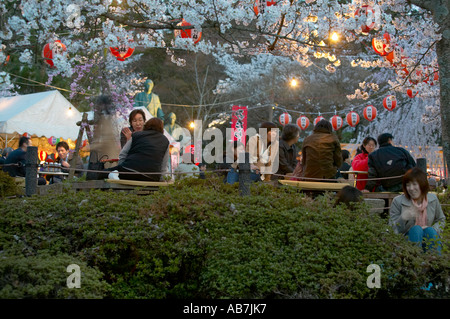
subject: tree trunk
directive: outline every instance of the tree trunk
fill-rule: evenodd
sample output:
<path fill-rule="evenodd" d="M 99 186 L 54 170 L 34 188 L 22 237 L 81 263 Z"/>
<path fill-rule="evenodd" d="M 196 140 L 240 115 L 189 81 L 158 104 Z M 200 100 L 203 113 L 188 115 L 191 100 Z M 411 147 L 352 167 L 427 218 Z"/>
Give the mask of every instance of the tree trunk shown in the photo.
<path fill-rule="evenodd" d="M 409 2 L 431 12 L 433 16 L 434 21 L 439 25 L 442 38 L 437 44 L 436 51 L 438 59 L 439 69 L 440 93 L 440 102 L 442 133 L 442 144 L 444 156 L 448 167 L 450 167 L 450 48 L 450 6 L 449 4 L 450 0 L 436 0 L 432 1 L 422 0 L 409 0 Z"/>

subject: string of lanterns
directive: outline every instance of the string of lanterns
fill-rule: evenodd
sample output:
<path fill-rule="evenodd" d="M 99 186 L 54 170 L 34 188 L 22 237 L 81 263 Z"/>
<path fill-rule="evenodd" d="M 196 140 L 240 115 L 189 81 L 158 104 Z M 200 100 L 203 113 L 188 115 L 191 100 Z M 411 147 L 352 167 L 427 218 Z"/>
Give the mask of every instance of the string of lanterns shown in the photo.
<path fill-rule="evenodd" d="M 367 121 L 371 122 L 376 119 L 378 112 L 376 108 L 372 105 L 367 105 L 363 110 L 363 116 Z M 346 122 L 349 126 L 354 127 L 359 124 L 360 120 L 360 114 L 352 110 L 346 114 L 345 119 Z M 383 106 L 387 111 L 392 111 L 396 108 L 397 104 L 397 100 L 395 95 L 387 95 L 383 100 Z M 338 130 L 342 128 L 344 123 L 343 118 L 336 114 L 329 119 L 334 130 Z M 297 118 L 296 123 L 302 130 L 306 130 L 310 126 L 310 121 L 308 117 L 304 115 L 302 115 Z M 287 112 L 283 112 L 279 117 L 279 123 L 283 126 L 292 122 L 292 116 Z M 313 121 L 314 126 L 321 120 L 325 118 L 319 114 Z"/>

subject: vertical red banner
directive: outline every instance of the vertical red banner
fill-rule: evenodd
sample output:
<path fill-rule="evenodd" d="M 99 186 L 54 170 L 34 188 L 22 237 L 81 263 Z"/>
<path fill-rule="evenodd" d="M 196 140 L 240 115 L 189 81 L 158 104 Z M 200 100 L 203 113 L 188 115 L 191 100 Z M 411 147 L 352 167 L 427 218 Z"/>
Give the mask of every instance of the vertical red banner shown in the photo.
<path fill-rule="evenodd" d="M 234 105 L 232 108 L 232 124 L 231 128 L 232 140 L 235 141 L 239 141 L 243 143 L 245 146 L 246 135 L 245 135 L 247 127 L 247 113 L 248 111 L 246 106 L 240 106 Z"/>

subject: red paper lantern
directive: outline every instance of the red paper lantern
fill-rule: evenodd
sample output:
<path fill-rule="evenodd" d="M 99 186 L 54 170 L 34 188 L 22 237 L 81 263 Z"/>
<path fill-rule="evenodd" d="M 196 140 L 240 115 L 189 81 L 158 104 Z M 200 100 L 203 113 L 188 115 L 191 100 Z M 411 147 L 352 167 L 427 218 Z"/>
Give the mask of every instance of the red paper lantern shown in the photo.
<path fill-rule="evenodd" d="M 373 121 L 376 118 L 377 114 L 377 110 L 373 105 L 369 105 L 364 108 L 363 113 L 364 118 L 369 121 Z"/>
<path fill-rule="evenodd" d="M 407 89 L 407 94 L 410 98 L 414 98 L 416 95 L 417 97 L 418 91 L 414 89 L 415 90 L 411 89 Z"/>
<path fill-rule="evenodd" d="M 196 29 L 179 29 L 175 30 L 175 35 L 176 37 L 187 38 L 192 38 L 194 42 L 194 44 L 198 43 L 201 39 L 202 32 Z M 178 24 L 178 26 L 191 26 L 191 24 L 187 22 L 187 21 L 183 19 L 181 23 Z"/>
<path fill-rule="evenodd" d="M 397 45 L 396 44 L 393 48 L 393 50 L 385 56 L 386 60 L 390 62 L 392 64 L 396 64 L 401 63 L 402 59 L 406 57 L 403 56 L 403 50 L 404 49 Z"/>
<path fill-rule="evenodd" d="M 41 150 L 40 152 L 39 150 L 38 156 L 40 161 L 45 161 L 47 158 L 47 154 L 48 156 L 47 152 Z"/>
<path fill-rule="evenodd" d="M 286 113 L 282 113 L 279 117 L 279 121 L 281 125 L 285 126 L 287 124 L 291 123 L 292 118 L 291 118 L 290 114 L 289 114 L 285 112 Z"/>
<path fill-rule="evenodd" d="M 321 120 L 326 119 L 322 116 L 319 116 L 315 118 L 314 122 L 314 126 L 318 124 L 317 123 Z"/>
<path fill-rule="evenodd" d="M 330 121 L 334 130 L 336 131 L 342 127 L 343 125 L 343 121 L 341 117 L 337 115 L 334 115 L 331 119 Z"/>
<path fill-rule="evenodd" d="M 362 32 L 367 33 L 371 31 L 375 26 L 375 11 L 371 6 L 367 5 L 363 5 L 355 11 L 355 18 L 360 19 L 362 23 L 361 28 Z"/>
<path fill-rule="evenodd" d="M 393 49 L 390 45 L 391 38 L 389 34 L 389 33 L 386 32 L 383 36 L 383 38 L 376 38 L 376 37 L 372 39 L 372 46 L 375 52 L 380 55 L 384 56 L 391 52 Z"/>
<path fill-rule="evenodd" d="M 299 117 L 296 122 L 299 127 L 303 130 L 306 130 L 308 127 L 310 123 L 309 118 L 303 115 Z"/>
<path fill-rule="evenodd" d="M 44 58 L 44 62 L 53 68 L 54 67 L 53 58 L 57 55 L 62 55 L 65 50 L 66 52 L 66 46 L 59 40 L 55 40 L 55 41 L 51 43 L 47 43 L 44 47 L 42 53 L 42 57 Z"/>
<path fill-rule="evenodd" d="M 266 7 L 274 5 L 276 5 L 276 1 L 260 0 L 256 0 L 254 7 L 254 11 L 257 16 L 259 13 L 264 14 L 265 12 Z"/>
<path fill-rule="evenodd" d="M 110 51 L 112 55 L 116 57 L 116 59 L 120 61 L 124 61 L 132 55 L 135 49 L 124 44 L 122 44 L 117 47 L 110 47 Z M 131 42 L 132 42 L 132 40 L 128 41 Z"/>
<path fill-rule="evenodd" d="M 384 98 L 383 103 L 384 108 L 390 111 L 394 110 L 397 104 L 397 101 L 395 96 L 393 95 L 389 95 Z"/>
<path fill-rule="evenodd" d="M 347 122 L 351 127 L 355 127 L 359 122 L 360 118 L 358 114 L 356 112 L 352 111 L 348 113 L 346 117 Z"/>
<path fill-rule="evenodd" d="M 29 133 L 26 132 L 21 136 L 29 138 L 31 137 Z"/>

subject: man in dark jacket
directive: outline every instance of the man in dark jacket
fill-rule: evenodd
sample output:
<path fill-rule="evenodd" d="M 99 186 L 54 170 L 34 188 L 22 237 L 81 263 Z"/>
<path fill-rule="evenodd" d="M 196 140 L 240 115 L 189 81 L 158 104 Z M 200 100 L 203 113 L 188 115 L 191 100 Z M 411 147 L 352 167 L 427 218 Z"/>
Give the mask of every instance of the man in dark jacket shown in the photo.
<path fill-rule="evenodd" d="M 342 163 L 341 147 L 338 138 L 332 131 L 332 126 L 330 122 L 324 119 L 316 124 L 312 134 L 304 139 L 302 150 L 302 162 L 304 170 L 304 177 L 330 179 L 334 179 L 338 169 Z"/>
<path fill-rule="evenodd" d="M 293 124 L 286 124 L 283 129 L 279 146 L 279 166 L 278 170 L 276 174 L 281 175 L 286 175 L 293 172 L 297 164 L 298 149 L 295 144 L 298 141 L 300 133 L 300 129 L 297 125 Z M 276 176 L 276 179 L 284 179 L 280 176 Z"/>
<path fill-rule="evenodd" d="M 396 147 L 392 145 L 393 136 L 389 133 L 383 133 L 378 138 L 379 149 L 369 154 L 368 164 L 369 168 L 368 173 L 368 181 L 365 188 L 366 191 L 379 191 L 398 192 L 402 191 L 402 175 L 408 170 L 416 166 L 416 162 L 415 161 L 408 151 L 400 147 Z M 377 178 L 394 177 L 397 176 L 401 176 L 397 178 L 379 180 L 379 181 L 369 179 Z"/>
<path fill-rule="evenodd" d="M 6 159 L 4 165 L 13 164 L 19 164 L 19 166 L 4 166 L 2 170 L 6 172 L 12 177 L 25 177 L 25 158 L 28 145 L 31 146 L 31 139 L 27 137 L 22 136 L 19 140 L 19 148 L 11 152 Z"/>

